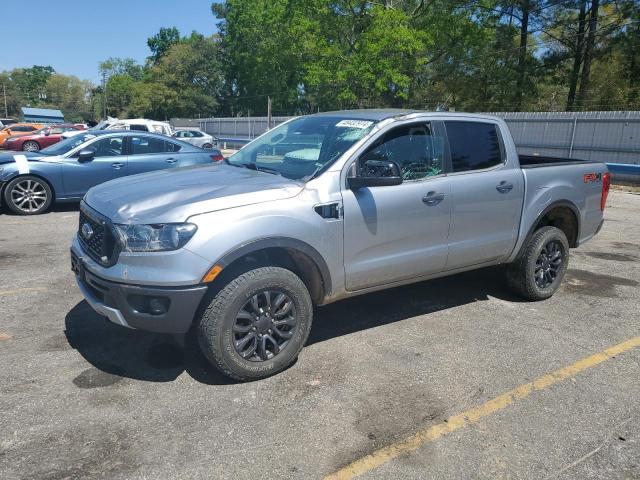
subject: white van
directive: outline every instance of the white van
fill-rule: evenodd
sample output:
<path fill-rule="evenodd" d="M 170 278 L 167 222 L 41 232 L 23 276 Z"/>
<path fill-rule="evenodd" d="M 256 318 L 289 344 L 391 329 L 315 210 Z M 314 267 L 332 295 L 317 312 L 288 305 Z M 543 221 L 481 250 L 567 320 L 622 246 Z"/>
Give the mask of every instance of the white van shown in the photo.
<path fill-rule="evenodd" d="M 125 119 L 121 120 L 117 118 L 109 117 L 107 118 L 88 130 L 134 130 L 162 134 L 169 136 L 172 136 L 173 130 L 170 124 L 166 122 L 144 119 Z M 78 131 L 70 131 L 63 134 L 63 138 L 68 138 L 80 132 Z"/>

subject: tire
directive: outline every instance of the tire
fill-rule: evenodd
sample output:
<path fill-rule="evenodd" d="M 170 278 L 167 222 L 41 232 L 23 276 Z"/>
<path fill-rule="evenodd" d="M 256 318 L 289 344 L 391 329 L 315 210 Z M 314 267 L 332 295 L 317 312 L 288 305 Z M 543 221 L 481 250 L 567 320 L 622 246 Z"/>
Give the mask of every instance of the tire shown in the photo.
<path fill-rule="evenodd" d="M 225 375 L 239 381 L 249 381 L 268 377 L 284 370 L 294 362 L 308 337 L 312 323 L 313 309 L 309 292 L 299 277 L 289 270 L 278 267 L 261 267 L 238 275 L 210 298 L 205 303 L 198 319 L 196 332 L 200 349 L 215 368 Z M 275 354 L 275 342 L 283 342 Z M 265 291 L 270 291 L 268 302 Z M 253 344 L 256 348 L 252 353 Z"/>
<path fill-rule="evenodd" d="M 37 152 L 40 150 L 40 146 L 37 142 L 33 141 L 27 141 L 23 144 L 22 149 L 24 151 L 33 152 Z"/>
<path fill-rule="evenodd" d="M 212 148 L 212 144 L 208 143 L 204 143 L 206 144 L 203 144 L 202 148 L 205 149 L 210 149 Z"/>
<path fill-rule="evenodd" d="M 548 226 L 536 231 L 525 245 L 518 259 L 507 267 L 507 281 L 511 289 L 519 295 L 529 300 L 537 301 L 549 298 L 558 290 L 568 267 L 569 257 L 569 245 L 565 235 L 559 228 Z"/>
<path fill-rule="evenodd" d="M 15 178 L 7 184 L 4 190 L 4 201 L 8 208 L 13 212 L 20 215 L 35 215 L 43 213 L 49 208 L 53 200 L 53 192 L 49 184 L 41 178 L 30 175 L 23 175 Z"/>

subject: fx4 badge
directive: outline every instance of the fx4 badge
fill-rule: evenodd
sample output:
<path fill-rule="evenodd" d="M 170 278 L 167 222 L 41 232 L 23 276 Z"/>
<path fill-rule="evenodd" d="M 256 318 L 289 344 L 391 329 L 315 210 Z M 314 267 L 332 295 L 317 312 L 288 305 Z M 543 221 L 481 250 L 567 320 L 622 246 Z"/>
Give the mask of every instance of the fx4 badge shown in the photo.
<path fill-rule="evenodd" d="M 583 176 L 584 183 L 588 183 L 601 182 L 602 180 L 602 174 L 600 173 L 588 173 Z"/>

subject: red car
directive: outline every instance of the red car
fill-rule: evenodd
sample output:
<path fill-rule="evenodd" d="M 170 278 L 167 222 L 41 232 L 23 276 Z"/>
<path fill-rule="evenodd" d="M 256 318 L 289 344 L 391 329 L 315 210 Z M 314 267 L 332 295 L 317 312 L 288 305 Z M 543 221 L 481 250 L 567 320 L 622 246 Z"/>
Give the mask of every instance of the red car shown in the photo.
<path fill-rule="evenodd" d="M 50 125 L 36 131 L 31 134 L 17 137 L 8 137 L 0 147 L 11 150 L 35 152 L 54 144 L 58 142 L 62 139 L 62 133 L 72 130 L 85 130 L 80 126 L 69 124 L 61 124 L 57 125 Z"/>

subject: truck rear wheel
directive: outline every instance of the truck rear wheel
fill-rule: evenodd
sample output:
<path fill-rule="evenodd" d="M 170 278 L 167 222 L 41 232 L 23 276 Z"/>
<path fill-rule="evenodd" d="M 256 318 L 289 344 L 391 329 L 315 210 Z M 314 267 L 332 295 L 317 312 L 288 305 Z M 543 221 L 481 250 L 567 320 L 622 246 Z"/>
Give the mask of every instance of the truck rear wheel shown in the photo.
<path fill-rule="evenodd" d="M 548 226 L 537 230 L 523 247 L 523 251 L 517 260 L 508 266 L 507 273 L 508 284 L 513 291 L 527 299 L 536 301 L 549 298 L 557 291 L 568 267 L 569 255 L 569 245 L 565 235 L 559 228 Z"/>
<path fill-rule="evenodd" d="M 303 282 L 292 271 L 278 267 L 262 267 L 243 273 L 232 280 L 212 297 L 201 313 L 197 328 L 198 342 L 203 353 L 214 366 L 225 375 L 240 381 L 246 381 L 264 378 L 284 370 L 294 362 L 307 339 L 311 328 L 313 311 L 310 295 Z"/>

